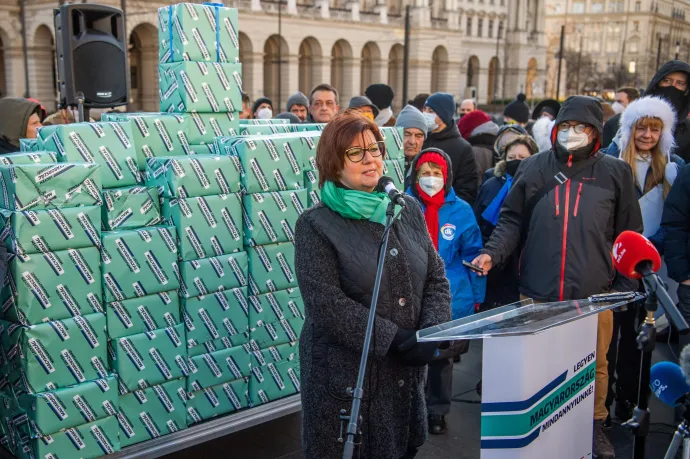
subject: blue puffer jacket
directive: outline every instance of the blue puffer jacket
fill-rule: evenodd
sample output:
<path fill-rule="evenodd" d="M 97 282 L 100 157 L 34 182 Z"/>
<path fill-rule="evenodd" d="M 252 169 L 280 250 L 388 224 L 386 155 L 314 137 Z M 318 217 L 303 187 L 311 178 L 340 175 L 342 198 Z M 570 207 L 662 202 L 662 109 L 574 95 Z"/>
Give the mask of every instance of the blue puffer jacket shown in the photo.
<path fill-rule="evenodd" d="M 446 187 L 446 195 L 444 204 L 439 210 L 439 224 L 438 251 L 445 263 L 446 275 L 450 283 L 452 303 L 452 316 L 453 320 L 474 314 L 474 305 L 484 302 L 486 283 L 486 277 L 480 277 L 462 265 L 462 260 L 470 262 L 479 255 L 479 251 L 483 246 L 481 233 L 472 208 L 468 203 L 457 197 L 452 187 Z M 424 211 L 424 206 L 415 187 L 411 185 L 406 192 L 417 199 Z M 416 159 L 411 168 L 413 181 L 416 184 Z"/>

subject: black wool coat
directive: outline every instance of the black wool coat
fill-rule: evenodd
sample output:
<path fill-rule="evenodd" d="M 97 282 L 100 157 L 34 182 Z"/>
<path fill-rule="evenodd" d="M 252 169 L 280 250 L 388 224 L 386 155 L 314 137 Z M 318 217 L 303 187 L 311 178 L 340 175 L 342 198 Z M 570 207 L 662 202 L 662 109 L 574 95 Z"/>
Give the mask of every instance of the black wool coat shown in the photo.
<path fill-rule="evenodd" d="M 343 444 L 337 442 L 340 430 L 339 411 L 344 408 L 349 414 L 352 399 L 346 389 L 355 388 L 375 278 L 379 242 L 383 233 L 383 226 L 369 221 L 348 219 L 320 204 L 302 213 L 296 225 L 295 238 L 295 265 L 298 282 L 304 300 L 306 320 L 300 339 L 303 450 L 307 459 L 336 459 L 342 456 Z M 427 418 L 425 396 L 426 367 L 408 367 L 388 352 L 399 327 L 418 330 L 448 321 L 451 317 L 449 287 L 442 260 L 438 255 L 429 236 L 420 206 L 408 195 L 406 208 L 391 232 L 377 308 L 377 315 L 361 409 L 362 446 L 359 457 L 371 459 L 399 459 L 409 448 L 421 446 L 427 439 Z"/>

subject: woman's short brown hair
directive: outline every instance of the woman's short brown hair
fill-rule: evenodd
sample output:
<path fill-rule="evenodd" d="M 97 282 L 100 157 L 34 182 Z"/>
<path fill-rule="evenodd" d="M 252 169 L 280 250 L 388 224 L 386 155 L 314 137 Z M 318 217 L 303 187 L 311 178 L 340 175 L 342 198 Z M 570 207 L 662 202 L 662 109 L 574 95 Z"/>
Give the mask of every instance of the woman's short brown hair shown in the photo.
<path fill-rule="evenodd" d="M 344 167 L 345 157 L 345 151 L 349 148 L 356 136 L 368 131 L 373 133 L 377 141 L 384 141 L 383 137 L 376 123 L 354 110 L 347 110 L 335 116 L 325 127 L 318 142 L 316 157 L 316 163 L 319 174 L 319 188 L 327 181 L 339 182 L 341 172 Z M 382 154 L 385 160 L 385 150 Z"/>

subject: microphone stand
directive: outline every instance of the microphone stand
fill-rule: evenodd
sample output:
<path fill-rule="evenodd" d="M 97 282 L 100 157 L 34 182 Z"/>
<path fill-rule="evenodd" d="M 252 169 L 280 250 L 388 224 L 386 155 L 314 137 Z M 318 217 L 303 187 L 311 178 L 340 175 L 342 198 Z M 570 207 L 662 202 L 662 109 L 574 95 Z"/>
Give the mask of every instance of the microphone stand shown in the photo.
<path fill-rule="evenodd" d="M 343 443 L 342 433 L 343 427 L 343 423 L 347 421 L 347 428 L 346 437 L 342 459 L 352 459 L 355 446 L 359 446 L 362 442 L 356 442 L 356 437 L 362 433 L 358 429 L 358 424 L 360 420 L 359 412 L 364 391 L 364 382 L 371 341 L 376 317 L 376 310 L 388 243 L 390 231 L 393 221 L 395 202 L 391 201 L 388 205 L 386 212 L 386 224 L 379 249 L 379 253 L 377 269 L 363 347 L 356 386 L 351 392 L 353 399 L 349 417 L 343 409 L 340 412 L 339 418 L 341 422 L 339 442 Z"/>
<path fill-rule="evenodd" d="M 646 296 L 645 303 L 646 317 L 640 329 L 637 339 L 637 344 L 642 353 L 638 389 L 638 403 L 634 410 L 632 419 L 622 424 L 634 432 L 633 459 L 645 459 L 646 440 L 649 433 L 650 421 L 650 412 L 648 406 L 650 392 L 648 388 L 649 384 L 649 370 L 644 370 L 651 367 L 652 354 L 655 348 L 656 336 L 656 327 L 655 316 L 660 300 L 670 322 L 683 334 L 687 333 L 689 326 L 670 299 L 661 281 L 655 274 L 651 273 L 643 277 Z"/>

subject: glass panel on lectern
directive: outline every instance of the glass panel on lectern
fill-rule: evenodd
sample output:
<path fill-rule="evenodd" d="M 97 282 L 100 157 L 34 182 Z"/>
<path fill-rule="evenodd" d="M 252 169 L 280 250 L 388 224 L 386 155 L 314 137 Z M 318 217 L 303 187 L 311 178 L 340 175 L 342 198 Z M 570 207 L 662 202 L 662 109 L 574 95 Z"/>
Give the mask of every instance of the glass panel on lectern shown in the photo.
<path fill-rule="evenodd" d="M 631 294 L 629 298 L 619 299 L 613 299 L 609 301 L 592 301 L 588 299 L 546 303 L 535 303 L 530 299 L 517 302 L 512 304 L 418 331 L 418 341 L 443 341 L 461 339 L 478 339 L 491 337 L 535 334 L 559 325 L 610 309 L 620 307 L 643 298 L 643 295 Z"/>

